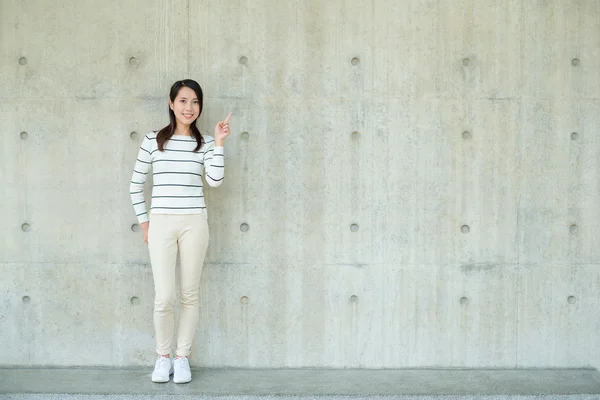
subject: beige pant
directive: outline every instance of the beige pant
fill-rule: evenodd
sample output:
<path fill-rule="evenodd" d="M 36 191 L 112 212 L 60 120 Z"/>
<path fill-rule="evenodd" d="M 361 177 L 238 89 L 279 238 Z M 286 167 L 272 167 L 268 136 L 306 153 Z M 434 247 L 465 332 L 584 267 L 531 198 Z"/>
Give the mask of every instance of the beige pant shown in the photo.
<path fill-rule="evenodd" d="M 154 320 L 156 339 L 156 352 L 161 355 L 171 354 L 172 340 L 174 332 L 174 309 L 176 290 L 176 262 L 178 249 L 180 260 L 179 280 L 180 286 L 179 309 L 179 323 L 176 356 L 189 356 L 199 319 L 199 290 L 201 273 L 208 244 L 209 231 L 205 212 L 200 214 L 177 215 L 173 214 L 151 214 L 150 219 L 148 237 L 148 245 L 155 287 Z"/>

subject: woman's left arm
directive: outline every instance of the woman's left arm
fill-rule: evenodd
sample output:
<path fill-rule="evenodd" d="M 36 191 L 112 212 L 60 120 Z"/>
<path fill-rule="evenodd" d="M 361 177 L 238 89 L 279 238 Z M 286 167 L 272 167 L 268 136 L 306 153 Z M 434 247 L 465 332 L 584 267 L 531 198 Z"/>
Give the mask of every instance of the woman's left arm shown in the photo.
<path fill-rule="evenodd" d="M 220 121 L 215 128 L 214 142 L 208 143 L 204 156 L 205 174 L 207 182 L 210 186 L 215 187 L 220 186 L 224 178 L 224 171 L 225 167 L 224 162 L 224 140 L 230 134 L 229 125 L 229 120 L 232 114 L 231 112 L 224 121 Z"/>

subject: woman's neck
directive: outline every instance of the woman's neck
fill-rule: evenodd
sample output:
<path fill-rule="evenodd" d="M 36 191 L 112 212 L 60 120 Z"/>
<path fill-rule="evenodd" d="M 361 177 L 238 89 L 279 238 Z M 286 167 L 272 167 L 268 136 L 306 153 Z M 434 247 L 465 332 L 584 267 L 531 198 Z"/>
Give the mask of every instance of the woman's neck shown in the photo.
<path fill-rule="evenodd" d="M 175 135 L 189 136 L 193 135 L 192 134 L 189 124 L 188 126 L 183 126 L 177 125 L 174 132 Z"/>

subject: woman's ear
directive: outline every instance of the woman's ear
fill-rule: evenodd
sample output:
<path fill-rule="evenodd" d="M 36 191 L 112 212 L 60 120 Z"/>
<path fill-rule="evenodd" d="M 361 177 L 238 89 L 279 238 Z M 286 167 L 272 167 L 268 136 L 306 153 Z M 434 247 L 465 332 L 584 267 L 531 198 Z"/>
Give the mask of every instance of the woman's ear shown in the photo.
<path fill-rule="evenodd" d="M 173 102 L 172 104 L 171 100 L 169 100 L 169 106 L 172 111 L 174 111 L 173 108 Z"/>

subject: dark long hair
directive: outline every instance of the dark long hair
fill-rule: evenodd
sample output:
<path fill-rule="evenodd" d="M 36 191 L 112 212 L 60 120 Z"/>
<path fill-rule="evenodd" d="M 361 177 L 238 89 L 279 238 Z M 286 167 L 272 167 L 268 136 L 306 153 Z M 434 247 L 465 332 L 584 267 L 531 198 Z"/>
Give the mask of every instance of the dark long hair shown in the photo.
<path fill-rule="evenodd" d="M 203 107 L 203 93 L 201 87 L 196 81 L 189 79 L 186 79 L 175 82 L 170 89 L 170 101 L 174 103 L 179 91 L 183 87 L 188 87 L 195 92 L 199 102 L 199 113 L 198 118 L 200 117 Z M 159 131 L 156 138 L 159 151 L 164 151 L 164 146 L 169 139 L 173 136 L 176 128 L 176 119 L 173 110 L 169 107 L 168 107 L 170 123 Z M 198 151 L 204 142 L 204 139 L 196 125 L 197 118 L 190 125 L 192 136 L 197 140 L 197 145 L 194 151 Z"/>

